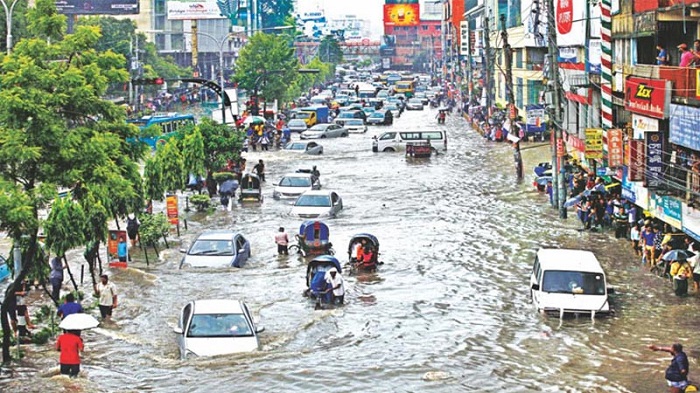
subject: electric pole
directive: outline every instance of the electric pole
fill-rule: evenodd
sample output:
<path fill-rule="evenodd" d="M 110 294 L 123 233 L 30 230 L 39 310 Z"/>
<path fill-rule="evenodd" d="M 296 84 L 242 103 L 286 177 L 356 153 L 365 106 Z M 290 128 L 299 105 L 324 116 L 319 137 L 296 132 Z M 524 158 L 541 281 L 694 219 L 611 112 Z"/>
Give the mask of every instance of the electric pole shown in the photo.
<path fill-rule="evenodd" d="M 501 30 L 501 34 L 503 42 L 503 46 L 506 75 L 506 87 L 507 97 L 509 104 L 509 109 L 510 127 L 509 134 L 517 138 L 517 141 L 513 143 L 514 151 L 514 161 L 516 173 L 516 177 L 519 182 L 523 180 L 523 165 L 520 150 L 520 146 L 519 135 L 517 135 L 515 104 L 514 88 L 512 70 L 512 49 L 508 41 L 508 34 L 506 28 L 506 18 L 504 14 L 500 14 Z"/>
<path fill-rule="evenodd" d="M 487 115 L 490 116 L 491 114 L 491 96 L 490 92 L 491 86 L 491 73 L 490 66 L 491 68 L 490 39 L 490 28 L 489 30 L 490 21 L 488 15 L 484 15 L 484 20 L 484 68 L 485 72 L 484 85 L 483 91 L 486 95 L 485 99 L 485 103 L 487 111 Z"/>
<path fill-rule="evenodd" d="M 467 33 L 468 31 L 467 38 L 467 54 L 466 58 L 467 66 L 466 64 L 467 72 L 467 103 L 470 107 L 472 99 L 473 82 L 472 60 L 471 33 L 472 34 L 469 20 L 467 20 L 467 28 L 468 26 Z"/>
<path fill-rule="evenodd" d="M 565 150 L 561 127 L 562 121 L 561 94 L 562 89 L 559 74 L 559 69 L 557 59 L 557 55 L 558 49 L 556 39 L 556 26 L 554 17 L 555 13 L 554 0 L 547 0 L 548 46 L 549 68 L 549 76 L 548 87 L 551 86 L 549 92 L 551 95 L 551 103 L 553 107 L 550 111 L 550 131 L 554 137 L 553 140 L 552 153 L 553 203 L 559 210 L 559 216 L 563 219 L 567 219 L 567 212 L 564 205 L 566 198 L 566 187 L 561 159 Z"/>

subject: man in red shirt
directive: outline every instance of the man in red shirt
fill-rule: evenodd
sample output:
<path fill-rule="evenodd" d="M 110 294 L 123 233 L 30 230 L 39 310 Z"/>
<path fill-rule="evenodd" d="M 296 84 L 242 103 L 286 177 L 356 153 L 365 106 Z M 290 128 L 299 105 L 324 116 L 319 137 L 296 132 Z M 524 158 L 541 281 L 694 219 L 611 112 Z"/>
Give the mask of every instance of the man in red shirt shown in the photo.
<path fill-rule="evenodd" d="M 77 377 L 80 370 L 80 352 L 84 350 L 83 342 L 80 336 L 80 331 L 64 331 L 64 333 L 58 337 L 56 344 L 56 348 L 60 353 L 59 364 L 60 362 L 60 373 L 64 375 L 68 375 L 72 378 Z"/>

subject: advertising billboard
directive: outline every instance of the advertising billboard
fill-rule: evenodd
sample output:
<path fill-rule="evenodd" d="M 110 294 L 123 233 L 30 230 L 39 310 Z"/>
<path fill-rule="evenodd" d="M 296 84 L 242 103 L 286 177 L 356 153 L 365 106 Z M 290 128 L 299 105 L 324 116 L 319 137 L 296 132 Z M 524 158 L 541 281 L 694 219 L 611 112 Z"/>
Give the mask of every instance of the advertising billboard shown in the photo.
<path fill-rule="evenodd" d="M 386 0 L 385 3 L 386 4 L 417 4 L 420 2 L 417 0 Z"/>
<path fill-rule="evenodd" d="M 120 0 L 116 1 L 108 0 L 93 0 L 89 1 L 79 0 L 59 0 L 55 2 L 58 12 L 65 15 L 114 15 L 139 14 L 139 0 Z"/>
<path fill-rule="evenodd" d="M 664 119 L 668 117 L 670 107 L 671 95 L 671 81 L 659 79 L 652 79 L 628 76 L 625 82 L 625 99 L 624 103 L 625 109 L 631 112 L 659 119 Z"/>
<path fill-rule="evenodd" d="M 396 55 L 396 35 L 382 35 L 380 43 L 380 56 L 392 56 Z"/>
<path fill-rule="evenodd" d="M 415 26 L 419 25 L 420 17 L 419 4 L 384 4 L 384 24 L 391 26 Z"/>
<path fill-rule="evenodd" d="M 224 19 L 218 6 L 216 0 L 167 0 L 167 19 L 172 20 L 192 20 L 215 19 Z"/>
<path fill-rule="evenodd" d="M 586 35 L 581 33 L 585 31 L 586 13 L 587 2 L 583 1 L 567 0 L 556 0 L 556 6 L 555 19 L 557 39 L 557 46 L 583 46 L 585 43 Z"/>
<path fill-rule="evenodd" d="M 659 188 L 663 181 L 663 141 L 661 132 L 645 132 L 645 160 L 644 185 L 648 188 Z"/>

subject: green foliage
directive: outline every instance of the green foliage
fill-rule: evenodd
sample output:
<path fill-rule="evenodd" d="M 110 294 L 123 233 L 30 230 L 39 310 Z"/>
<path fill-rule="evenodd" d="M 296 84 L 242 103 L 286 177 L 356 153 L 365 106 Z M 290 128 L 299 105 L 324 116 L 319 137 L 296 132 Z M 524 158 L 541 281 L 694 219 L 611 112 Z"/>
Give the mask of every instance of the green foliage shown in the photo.
<path fill-rule="evenodd" d="M 240 151 L 242 147 L 244 136 L 243 132 L 236 131 L 225 125 L 219 124 L 208 118 L 203 118 L 197 127 L 202 136 L 204 143 L 204 169 L 208 172 L 213 172 L 219 170 L 226 165 L 229 160 L 234 161 L 240 157 Z"/>
<path fill-rule="evenodd" d="M 162 170 L 162 184 L 164 189 L 169 192 L 174 192 L 184 186 L 185 170 L 184 158 L 176 139 L 172 138 L 163 145 L 160 145 L 156 151 L 156 159 L 160 162 L 160 166 Z"/>
<path fill-rule="evenodd" d="M 294 0 L 266 0 L 259 3 L 261 8 L 260 16 L 261 15 L 263 28 L 267 28 L 286 25 L 286 23 L 291 15 L 294 8 Z"/>
<path fill-rule="evenodd" d="M 203 211 L 207 209 L 210 205 L 211 201 L 209 195 L 203 194 L 196 194 L 198 195 L 193 195 L 189 197 L 189 201 L 194 205 L 196 210 L 199 211 Z"/>
<path fill-rule="evenodd" d="M 32 338 L 32 343 L 39 345 L 42 345 L 48 343 L 48 342 L 53 336 L 53 329 L 50 327 L 45 327 L 40 330 L 41 331 L 35 332 L 33 333 Z"/>
<path fill-rule="evenodd" d="M 166 216 L 162 213 L 156 214 L 147 214 L 139 217 L 141 224 L 139 228 L 139 233 L 140 241 L 144 244 L 157 244 L 160 238 L 162 238 L 169 231 L 170 225 Z"/>
<path fill-rule="evenodd" d="M 328 35 L 323 37 L 319 45 L 318 55 L 323 62 L 328 63 L 337 64 L 342 63 L 343 59 L 343 53 L 339 43 L 337 39 L 334 35 Z"/>
<path fill-rule="evenodd" d="M 234 173 L 228 172 L 217 172 L 212 174 L 212 176 L 217 183 L 220 184 L 227 180 L 232 180 L 237 179 L 236 175 Z"/>
<path fill-rule="evenodd" d="M 204 168 L 206 157 L 204 147 L 204 140 L 200 128 L 195 126 L 188 129 L 181 144 L 183 158 L 185 165 L 185 173 L 190 174 L 201 175 L 205 174 L 205 168 Z"/>
<path fill-rule="evenodd" d="M 165 191 L 163 180 L 161 161 L 155 155 L 146 159 L 144 170 L 144 187 L 145 195 L 148 199 L 155 200 L 163 200 Z"/>
<path fill-rule="evenodd" d="M 264 34 L 259 32 L 250 38 L 248 44 L 241 49 L 239 58 L 236 63 L 235 70 L 235 80 L 239 82 L 240 87 L 250 92 L 258 91 L 265 101 L 270 102 L 283 99 L 289 83 L 295 80 L 298 63 L 293 50 L 285 38 L 281 36 Z"/>
<path fill-rule="evenodd" d="M 65 198 L 58 198 L 53 204 L 48 218 L 43 226 L 46 239 L 46 246 L 56 256 L 63 256 L 70 249 L 84 244 L 85 238 L 85 232 L 83 228 L 86 222 L 86 217 L 81 205 L 66 196 Z"/>

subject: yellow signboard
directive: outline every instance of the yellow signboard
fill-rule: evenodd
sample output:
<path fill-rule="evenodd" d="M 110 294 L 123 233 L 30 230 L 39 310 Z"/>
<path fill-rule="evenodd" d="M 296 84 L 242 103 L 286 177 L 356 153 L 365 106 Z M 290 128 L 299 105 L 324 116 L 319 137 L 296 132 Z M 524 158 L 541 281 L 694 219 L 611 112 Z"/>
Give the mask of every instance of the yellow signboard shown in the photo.
<path fill-rule="evenodd" d="M 585 129 L 585 159 L 603 159 L 603 129 Z"/>

